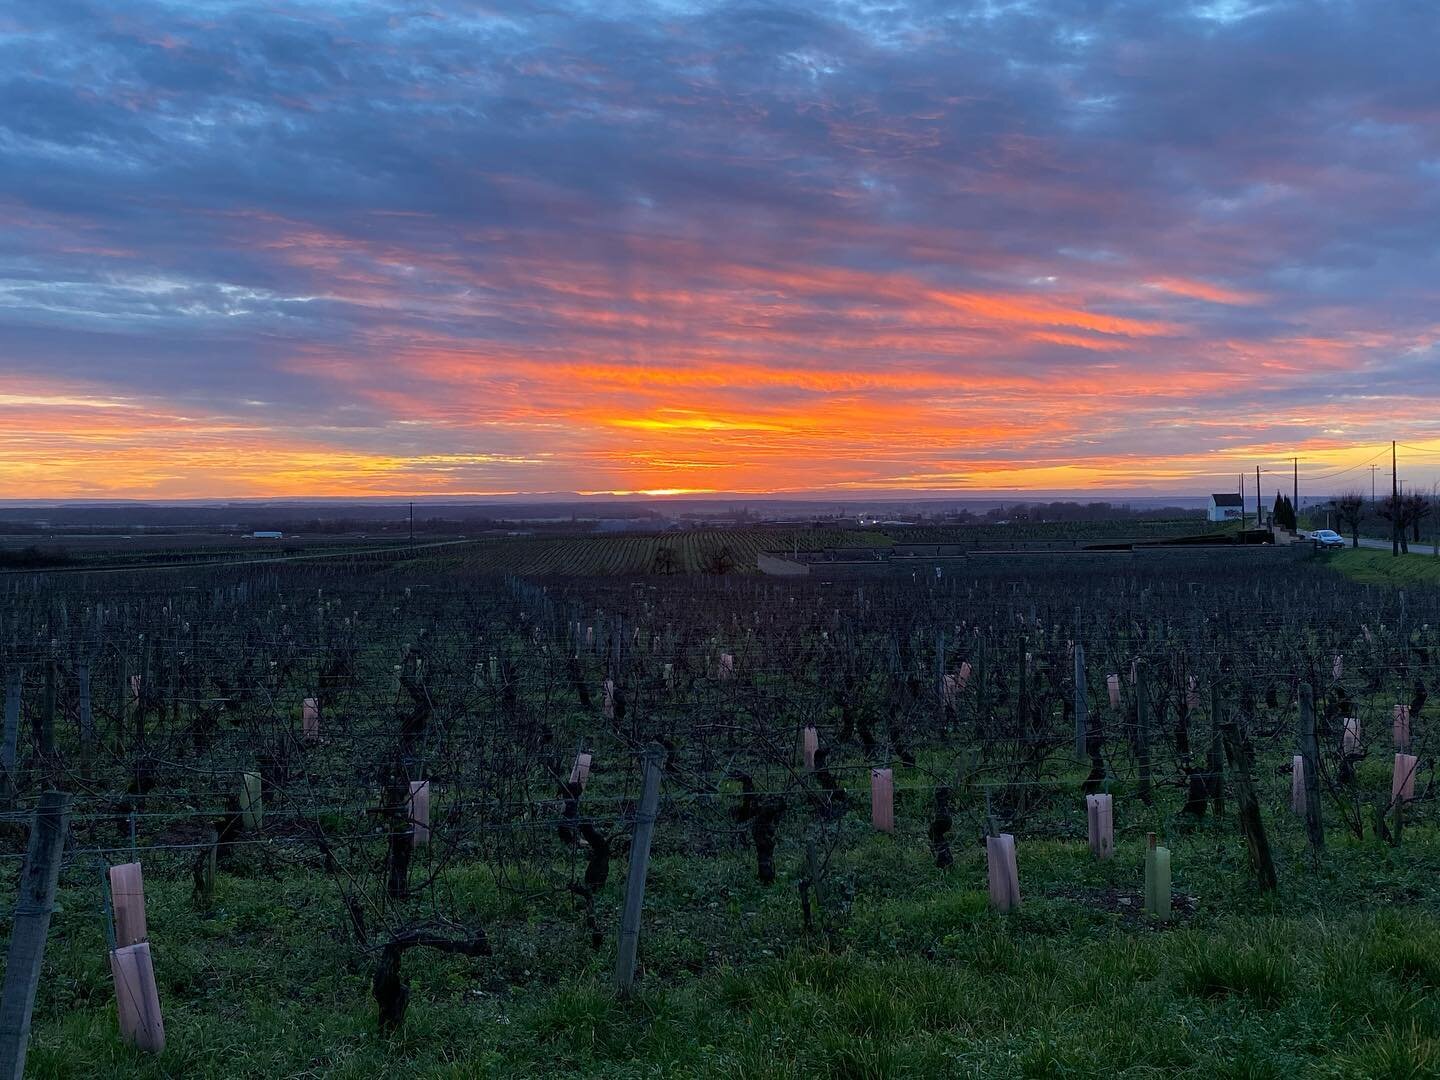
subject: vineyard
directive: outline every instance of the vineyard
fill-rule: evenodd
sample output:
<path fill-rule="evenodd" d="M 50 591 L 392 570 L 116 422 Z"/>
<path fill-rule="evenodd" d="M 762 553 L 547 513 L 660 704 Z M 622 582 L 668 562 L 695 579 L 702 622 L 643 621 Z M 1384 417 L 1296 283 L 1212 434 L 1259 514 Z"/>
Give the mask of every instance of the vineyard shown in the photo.
<path fill-rule="evenodd" d="M 437 556 L 423 568 L 432 571 L 454 570 L 467 573 L 569 576 L 754 572 L 759 551 L 839 546 L 856 547 L 889 547 L 894 540 L 876 531 L 830 529 L 698 529 L 655 535 L 587 535 L 544 538 L 521 537 L 468 544 L 462 554 Z"/>
<path fill-rule="evenodd" d="M 1106 542 L 1146 542 L 1215 536 L 1228 528 L 1190 519 L 1172 521 L 1143 519 L 1134 521 L 870 528 L 812 527 L 695 528 L 660 533 L 523 535 L 480 539 L 452 537 L 407 542 L 397 538 L 294 536 L 278 541 L 257 541 L 233 535 L 179 537 L 159 535 L 72 537 L 47 545 L 0 545 L 0 571 L 114 569 L 311 559 L 347 558 L 356 563 L 410 562 L 417 572 L 542 576 L 754 573 L 759 552 L 838 548 L 886 548 L 899 544 L 953 544 L 976 550 L 1044 545 L 1076 549 Z"/>
<path fill-rule="evenodd" d="M 96 575 L 38 573 L 0 578 L 0 667 L 6 686 L 0 860 L 6 868 L 7 1007 L 32 956 L 34 1004 L 27 1069 L 34 1076 L 679 1076 L 1434 1075 L 1440 1068 L 1440 850 L 1434 764 L 1440 667 L 1440 592 L 1359 584 L 1312 560 L 1176 555 L 1156 564 L 1041 556 L 933 579 L 837 583 L 653 570 L 657 546 L 672 544 L 680 570 L 701 570 L 718 543 L 740 564 L 776 540 L 766 529 L 485 543 L 399 564 L 321 561 Z"/>
<path fill-rule="evenodd" d="M 519 537 L 475 542 L 454 553 L 437 554 L 426 560 L 423 570 L 526 576 L 569 576 L 754 572 L 759 552 L 838 548 L 886 548 L 898 544 L 958 544 L 980 549 L 1042 543 L 1078 548 L 1101 541 L 1148 541 L 1220 534 L 1227 528 L 1195 520 L 1173 521 L 1142 520 L 1009 526 L 983 525 L 851 529 L 833 528 L 766 528 L 694 529 L 656 534 Z"/>

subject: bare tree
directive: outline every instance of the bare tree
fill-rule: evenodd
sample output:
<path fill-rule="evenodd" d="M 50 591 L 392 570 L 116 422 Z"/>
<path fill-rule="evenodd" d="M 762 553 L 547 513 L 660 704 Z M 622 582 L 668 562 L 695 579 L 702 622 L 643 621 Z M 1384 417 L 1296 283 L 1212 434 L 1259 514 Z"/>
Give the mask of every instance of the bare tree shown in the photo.
<path fill-rule="evenodd" d="M 1401 553 L 1408 553 L 1409 532 L 1408 527 L 1407 500 L 1403 497 L 1397 500 L 1394 496 L 1386 496 L 1380 503 L 1377 509 L 1378 515 L 1384 520 L 1391 523 L 1392 532 L 1398 539 Z"/>
<path fill-rule="evenodd" d="M 1433 507 L 1428 497 L 1422 492 L 1414 491 L 1404 496 L 1402 502 L 1402 525 L 1408 525 L 1412 531 L 1412 541 L 1418 544 L 1421 540 L 1421 527 L 1423 520 L 1431 515 Z"/>
<path fill-rule="evenodd" d="M 1333 499 L 1333 506 L 1339 522 L 1351 535 L 1353 548 L 1359 548 L 1359 532 L 1365 509 L 1365 500 L 1363 495 L 1356 491 L 1349 491 Z"/>

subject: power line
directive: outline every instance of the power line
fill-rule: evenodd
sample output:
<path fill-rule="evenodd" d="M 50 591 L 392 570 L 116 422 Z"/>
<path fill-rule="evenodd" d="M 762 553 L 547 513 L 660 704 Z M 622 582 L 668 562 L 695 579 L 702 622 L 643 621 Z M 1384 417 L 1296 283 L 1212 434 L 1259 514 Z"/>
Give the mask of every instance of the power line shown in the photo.
<path fill-rule="evenodd" d="M 1301 480 L 1307 483 L 1335 478 L 1366 466 L 1382 457 L 1388 448 L 1382 448 L 1378 452 L 1361 462 L 1332 472 L 1311 476 L 1301 476 Z"/>
<path fill-rule="evenodd" d="M 1372 464 L 1385 455 L 1389 447 L 1383 447 L 1373 455 L 1355 464 L 1321 474 L 1299 476 L 1299 482 L 1310 483 L 1332 479 L 1369 466 L 1372 470 L 1372 474 L 1382 466 Z M 1428 449 L 1408 444 L 1396 443 L 1397 448 L 1424 455 L 1440 457 L 1440 449 Z M 1261 470 L 1263 475 L 1278 476 L 1292 471 L 1265 468 Z M 1372 475 L 1372 489 L 1375 477 Z"/>

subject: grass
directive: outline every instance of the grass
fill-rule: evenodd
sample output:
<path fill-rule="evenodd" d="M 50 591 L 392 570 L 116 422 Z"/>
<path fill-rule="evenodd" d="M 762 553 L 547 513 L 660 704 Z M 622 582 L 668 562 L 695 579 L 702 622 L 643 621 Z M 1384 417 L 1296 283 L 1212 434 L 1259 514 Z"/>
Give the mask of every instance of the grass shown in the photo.
<path fill-rule="evenodd" d="M 1324 554 L 1320 557 L 1332 568 L 1364 584 L 1405 585 L 1440 584 L 1440 561 L 1429 550 L 1423 553 L 1414 550 L 1397 558 L 1387 551 L 1348 548 L 1342 551 Z"/>
<path fill-rule="evenodd" d="M 1097 863 L 1080 840 L 1083 812 L 1058 801 L 1047 824 L 1056 839 L 1020 841 L 1021 911 L 1000 917 L 987 908 L 983 848 L 957 841 L 955 867 L 937 871 L 922 840 L 923 807 L 903 807 L 897 836 L 874 835 L 857 816 L 843 824 L 825 880 L 825 929 L 806 935 L 799 926 L 798 851 L 781 847 L 781 879 L 768 889 L 755 881 L 752 852 L 729 849 L 707 857 L 657 854 L 647 895 L 639 995 L 620 1003 L 608 988 L 620 884 L 613 880 L 600 900 L 607 946 L 592 953 L 571 902 L 557 894 L 518 904 L 483 863 L 455 867 L 438 883 L 447 913 L 489 929 L 496 955 L 474 960 L 415 951 L 405 961 L 413 998 L 405 1030 L 389 1040 L 376 1033 L 367 958 L 347 937 L 334 885 L 315 868 L 254 857 L 221 874 L 212 910 L 195 910 L 183 866 L 146 865 L 149 920 L 169 1044 L 159 1059 L 132 1052 L 118 1040 L 94 873 L 72 867 L 64 877 L 32 1037 L 31 1074 L 38 1077 L 108 1076 L 725 1077 L 1430 1076 L 1440 1073 L 1440 836 L 1426 823 L 1410 827 L 1399 850 L 1332 834 L 1318 866 L 1305 850 L 1298 822 L 1278 811 L 1270 816 L 1283 887 L 1275 897 L 1254 894 L 1233 820 L 1183 829 L 1163 814 L 1121 823 L 1115 859 Z M 1174 853 L 1177 918 L 1163 927 L 1138 914 L 1143 832 L 1159 828 Z"/>

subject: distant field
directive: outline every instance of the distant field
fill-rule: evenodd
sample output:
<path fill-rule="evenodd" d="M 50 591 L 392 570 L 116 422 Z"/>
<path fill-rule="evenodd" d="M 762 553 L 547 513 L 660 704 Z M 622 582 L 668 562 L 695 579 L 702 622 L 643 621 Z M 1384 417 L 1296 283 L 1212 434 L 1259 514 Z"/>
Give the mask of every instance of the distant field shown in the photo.
<path fill-rule="evenodd" d="M 68 536 L 0 536 L 0 569 L 17 570 L 166 565 L 242 561 L 332 554 L 361 556 L 381 550 L 416 571 L 535 575 L 622 575 L 674 573 L 754 573 L 759 551 L 840 547 L 871 548 L 906 543 L 984 545 L 1072 542 L 1078 546 L 1108 540 L 1148 540 L 1215 533 L 1229 527 L 1192 519 L 1177 520 L 999 524 L 879 528 L 706 528 L 651 534 L 612 534 L 540 535 L 478 539 L 405 556 L 406 540 L 392 536 L 375 537 L 308 534 L 272 540 L 225 534 L 168 534 L 143 532 Z M 415 540 L 416 548 L 450 543 L 454 538 L 429 536 Z"/>
<path fill-rule="evenodd" d="M 763 528 L 699 529 L 673 533 L 552 537 L 520 537 L 482 541 L 446 552 L 423 557 L 423 565 L 407 564 L 412 569 L 531 575 L 612 575 L 715 572 L 719 552 L 728 552 L 727 573 L 754 572 L 759 552 L 838 547 L 889 547 L 899 543 L 1006 543 L 1073 540 L 1080 544 L 1104 540 L 1149 539 L 1223 532 L 1226 527 L 1189 519 L 1181 521 L 1132 521 L 866 529 L 786 529 Z"/>
<path fill-rule="evenodd" d="M 171 534 L 138 532 L 134 534 L 38 536 L 0 536 L 0 571 L 165 566 L 179 564 L 229 563 L 293 557 L 390 551 L 411 546 L 406 539 L 313 534 L 277 539 L 260 539 L 232 534 Z M 445 537 L 426 537 L 415 541 L 417 547 L 446 541 Z"/>
<path fill-rule="evenodd" d="M 877 531 L 741 529 L 702 529 L 655 535 L 592 535 L 565 537 L 530 537 L 485 541 L 421 560 L 423 568 L 410 563 L 410 568 L 529 575 L 618 575 L 666 572 L 681 573 L 716 572 L 720 555 L 728 552 L 726 573 L 755 571 L 759 551 L 837 546 L 858 547 L 886 547 L 895 543 L 892 538 Z"/>

